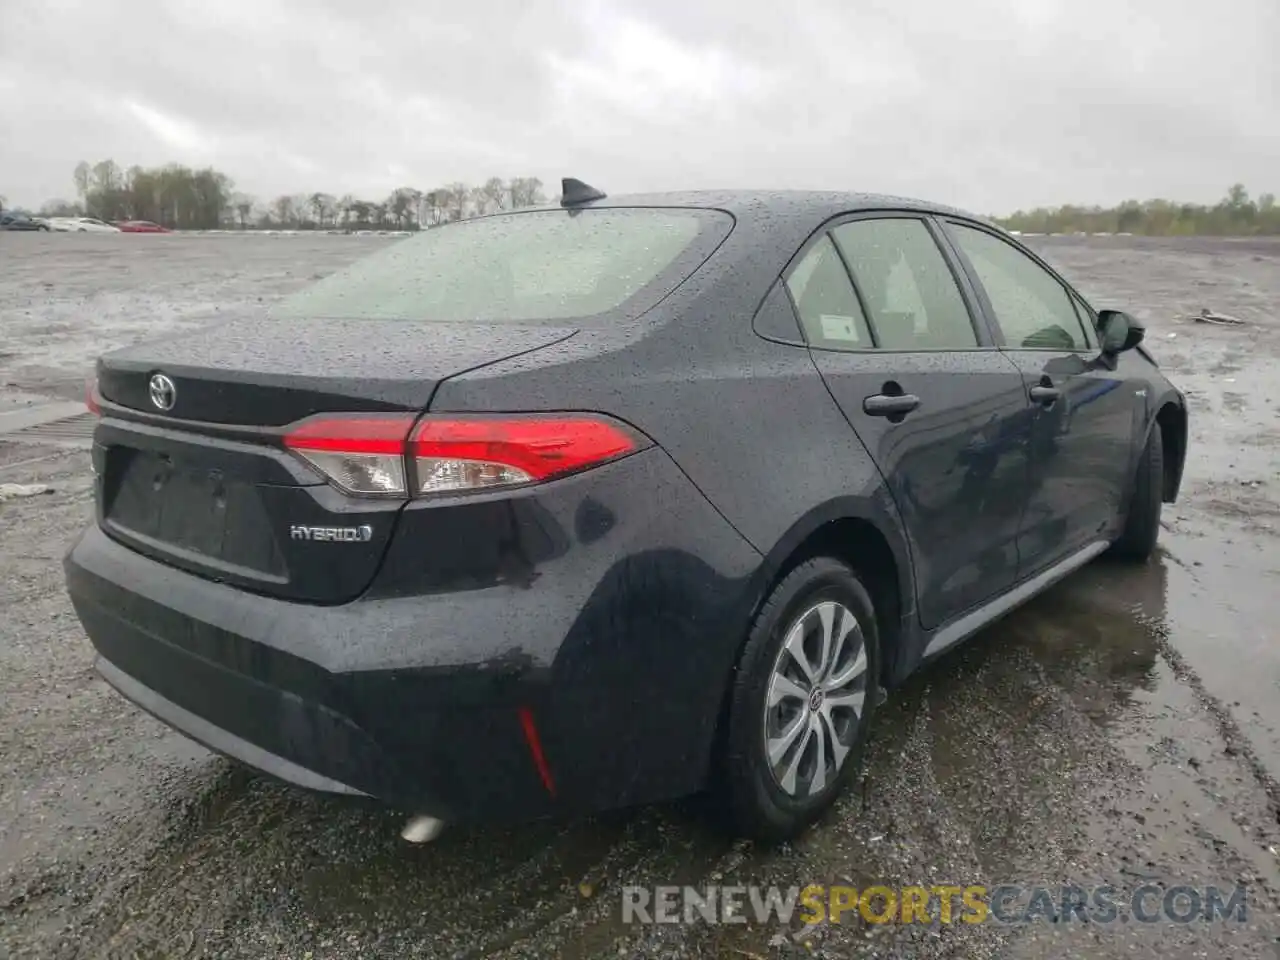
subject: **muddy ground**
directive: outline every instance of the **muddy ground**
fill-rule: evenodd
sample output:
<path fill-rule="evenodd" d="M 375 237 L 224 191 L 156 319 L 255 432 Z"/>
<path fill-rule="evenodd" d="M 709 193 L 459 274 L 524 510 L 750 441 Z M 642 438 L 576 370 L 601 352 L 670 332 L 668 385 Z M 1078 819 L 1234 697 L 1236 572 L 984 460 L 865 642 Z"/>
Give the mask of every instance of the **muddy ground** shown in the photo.
<path fill-rule="evenodd" d="M 1280 957 L 1280 545 L 1280 244 L 1258 241 L 1032 238 L 1097 303 L 1126 307 L 1149 324 L 1149 346 L 1191 398 L 1192 447 L 1181 502 L 1166 509 L 1161 554 L 1144 568 L 1097 562 L 924 672 L 879 714 L 865 782 L 818 828 L 786 849 L 766 851 L 724 841 L 693 804 L 625 813 L 592 821 L 454 832 L 423 848 L 403 845 L 397 815 L 370 806 L 310 795 L 258 778 L 188 742 L 130 706 L 94 675 L 90 648 L 64 596 L 59 557 L 91 512 L 87 453 L 0 441 L 0 483 L 49 483 L 54 493 L 0 503 L 0 958 L 475 957 Z M 78 399 L 96 353 L 145 336 L 212 322 L 222 310 L 260 304 L 389 240 L 339 237 L 90 237 L 0 234 L 0 412 L 44 398 Z M 1147 882 L 1249 887 L 1246 922 L 898 926 L 623 926 L 620 887 L 719 882 L 1111 885 L 1124 892 Z M 1210 327 L 1171 319 L 1203 305 L 1248 320 L 1247 327 Z"/>

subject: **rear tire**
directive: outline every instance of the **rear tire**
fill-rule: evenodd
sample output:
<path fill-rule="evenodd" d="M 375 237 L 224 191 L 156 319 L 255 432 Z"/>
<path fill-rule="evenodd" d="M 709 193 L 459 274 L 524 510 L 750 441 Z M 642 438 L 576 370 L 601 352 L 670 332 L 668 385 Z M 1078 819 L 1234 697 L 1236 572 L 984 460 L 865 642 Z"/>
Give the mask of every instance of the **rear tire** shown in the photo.
<path fill-rule="evenodd" d="M 1150 431 L 1145 448 L 1138 464 L 1133 490 L 1121 534 L 1112 546 L 1111 552 L 1116 558 L 1144 563 L 1154 551 L 1159 536 L 1163 489 L 1163 442 L 1160 427 L 1154 426 Z"/>
<path fill-rule="evenodd" d="M 740 657 L 731 693 L 720 765 L 725 804 L 738 834 L 771 844 L 794 838 L 831 806 L 859 769 L 879 686 L 880 649 L 872 599 L 850 567 L 830 557 L 818 557 L 801 564 L 776 585 L 757 614 Z"/>

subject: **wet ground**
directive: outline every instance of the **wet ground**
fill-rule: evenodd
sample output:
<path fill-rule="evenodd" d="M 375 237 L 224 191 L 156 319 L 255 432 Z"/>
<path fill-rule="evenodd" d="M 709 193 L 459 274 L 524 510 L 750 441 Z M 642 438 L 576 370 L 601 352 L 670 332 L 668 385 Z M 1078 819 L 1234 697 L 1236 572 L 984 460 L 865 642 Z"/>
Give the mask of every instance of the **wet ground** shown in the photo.
<path fill-rule="evenodd" d="M 1123 305 L 1148 323 L 1149 346 L 1190 396 L 1193 440 L 1181 502 L 1166 509 L 1160 556 L 1142 568 L 1096 562 L 915 678 L 878 716 L 866 780 L 821 825 L 792 846 L 770 852 L 723 840 L 692 803 L 572 823 L 457 831 L 424 848 L 403 845 L 394 813 L 280 787 L 210 755 L 132 708 L 94 676 L 90 648 L 63 594 L 59 557 L 91 510 L 87 453 L 0 441 L 0 484 L 48 483 L 51 494 L 0 501 L 0 958 L 642 957 L 1280 957 L 1280 539 L 1280 244 L 1258 241 L 1031 238 L 1097 304 Z M 339 237 L 92 237 L 0 235 L 0 413 L 43 398 L 76 399 L 97 352 L 141 337 L 206 323 L 228 308 L 262 303 L 389 240 Z M 623 925 L 620 908 L 623 885 L 702 884 L 1112 885 L 1118 898 L 1146 883 L 1249 888 L 1246 921 L 900 925 L 865 924 L 853 910 L 841 925 Z M 1171 320 L 1203 306 L 1247 320 L 1245 327 L 1217 327 Z"/>

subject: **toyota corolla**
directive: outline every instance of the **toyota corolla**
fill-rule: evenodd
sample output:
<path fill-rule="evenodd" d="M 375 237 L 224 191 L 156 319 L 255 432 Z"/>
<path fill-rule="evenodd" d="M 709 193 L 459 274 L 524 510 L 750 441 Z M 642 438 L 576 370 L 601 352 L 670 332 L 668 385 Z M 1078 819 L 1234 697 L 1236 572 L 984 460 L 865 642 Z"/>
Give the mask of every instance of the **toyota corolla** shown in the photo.
<path fill-rule="evenodd" d="M 569 179 L 559 205 L 463 221 L 398 242 L 286 298 L 269 312 L 102 356 L 92 388 L 97 517 L 65 558 L 68 589 L 106 680 L 148 712 L 207 747 L 305 788 L 377 798 L 417 817 L 419 839 L 448 822 L 581 814 L 710 791 L 742 835 L 790 838 L 827 809 L 856 771 L 877 704 L 914 670 L 1104 552 L 1141 562 L 1154 550 L 1162 507 L 1178 494 L 1188 438 L 1185 403 L 1141 343 L 1144 327 L 1126 312 L 1096 309 L 1045 262 L 1004 231 L 957 210 L 893 197 L 832 193 L 692 193 L 616 198 Z"/>

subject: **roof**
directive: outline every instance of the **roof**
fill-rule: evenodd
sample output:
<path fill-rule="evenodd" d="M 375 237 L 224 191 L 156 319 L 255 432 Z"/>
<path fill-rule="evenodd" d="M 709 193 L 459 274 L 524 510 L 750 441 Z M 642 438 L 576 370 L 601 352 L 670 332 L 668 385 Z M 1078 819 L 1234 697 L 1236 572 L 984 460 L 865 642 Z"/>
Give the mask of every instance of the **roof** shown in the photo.
<path fill-rule="evenodd" d="M 842 213 L 889 209 L 908 210 L 986 220 L 969 212 L 942 204 L 917 199 L 872 193 L 794 190 L 708 190 L 652 193 L 610 196 L 605 199 L 574 205 L 574 209 L 633 206 L 714 208 L 745 217 L 765 216 L 823 220 Z M 539 209 L 564 209 L 559 206 L 548 205 Z"/>

